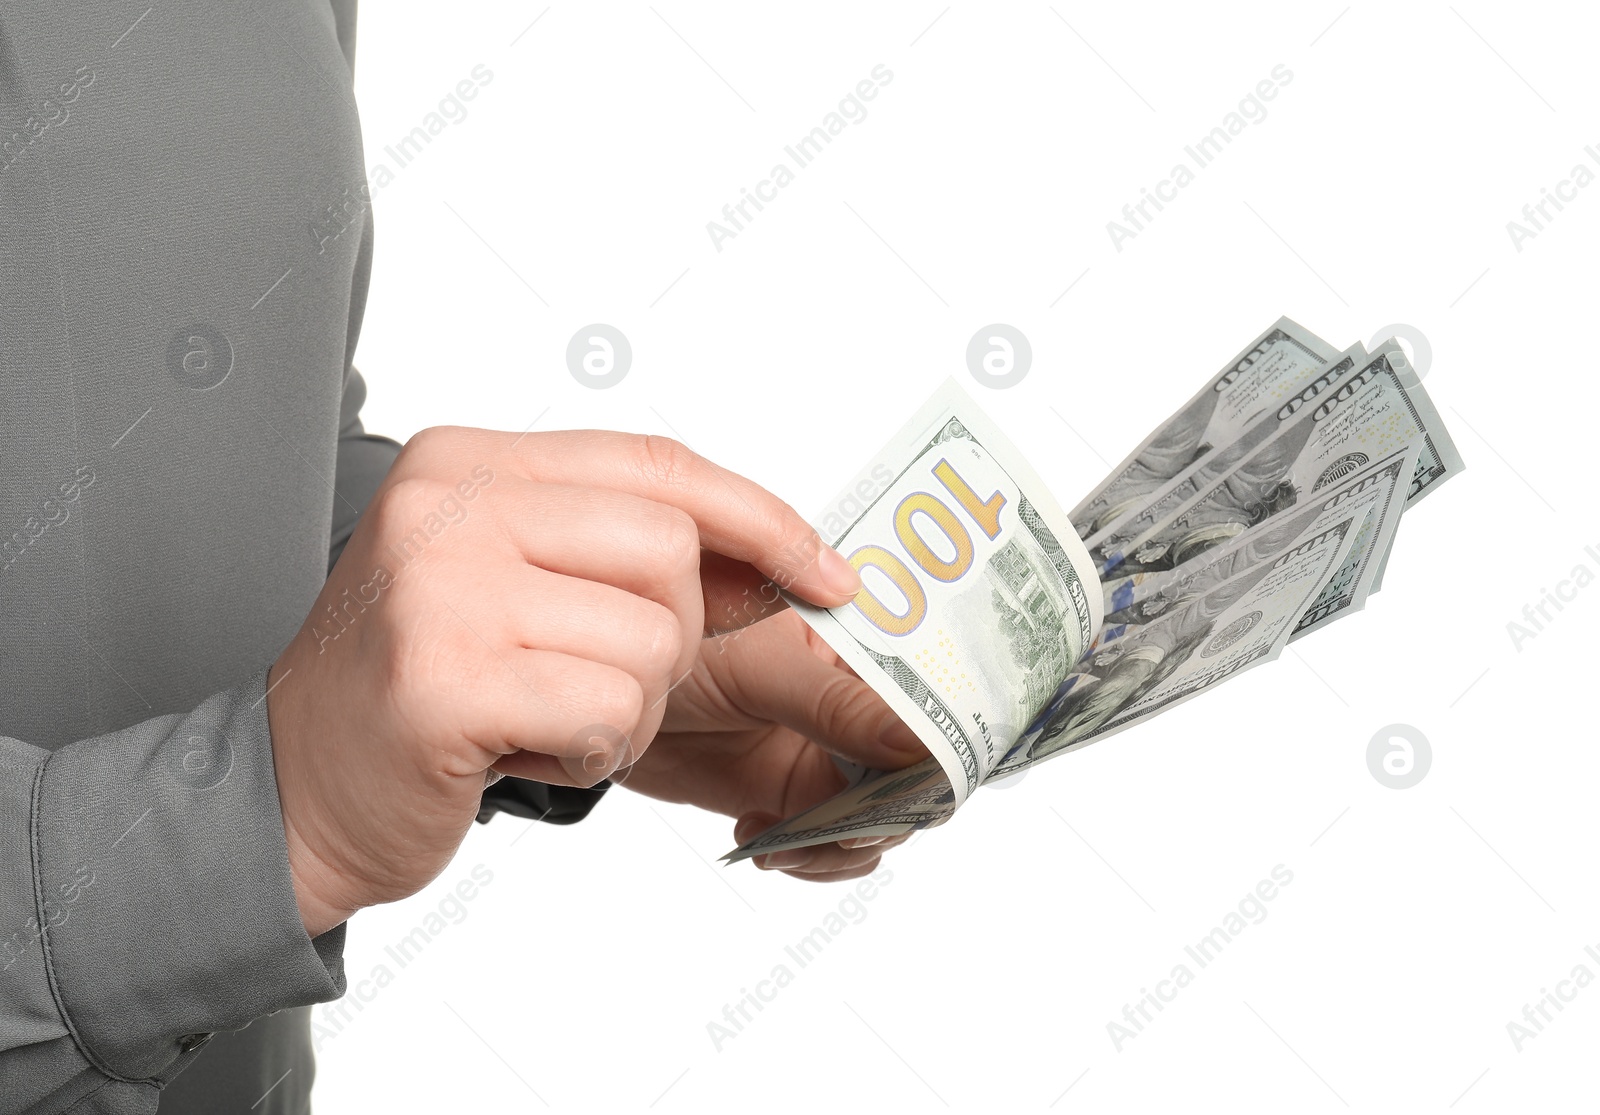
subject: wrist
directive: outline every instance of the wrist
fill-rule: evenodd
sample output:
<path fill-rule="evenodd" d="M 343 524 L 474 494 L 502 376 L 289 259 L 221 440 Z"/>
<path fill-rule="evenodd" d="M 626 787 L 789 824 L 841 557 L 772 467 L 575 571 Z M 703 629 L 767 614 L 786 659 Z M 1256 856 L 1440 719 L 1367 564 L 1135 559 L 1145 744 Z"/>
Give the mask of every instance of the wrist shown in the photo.
<path fill-rule="evenodd" d="M 338 877 L 309 845 L 296 821 L 295 801 L 301 789 L 301 780 L 292 760 L 293 745 L 290 710 L 284 707 L 288 695 L 277 684 L 289 671 L 284 664 L 288 651 L 268 672 L 267 708 L 281 816 L 285 838 L 289 871 L 298 909 L 308 936 L 314 939 L 347 920 L 355 911 L 330 898 L 341 890 Z"/>
<path fill-rule="evenodd" d="M 308 936 L 314 939 L 345 922 L 357 912 L 356 908 L 343 906 L 325 897 L 329 889 L 330 873 L 324 864 L 299 841 L 291 829 L 286 824 L 286 835 L 289 851 L 288 861 L 298 909 Z"/>

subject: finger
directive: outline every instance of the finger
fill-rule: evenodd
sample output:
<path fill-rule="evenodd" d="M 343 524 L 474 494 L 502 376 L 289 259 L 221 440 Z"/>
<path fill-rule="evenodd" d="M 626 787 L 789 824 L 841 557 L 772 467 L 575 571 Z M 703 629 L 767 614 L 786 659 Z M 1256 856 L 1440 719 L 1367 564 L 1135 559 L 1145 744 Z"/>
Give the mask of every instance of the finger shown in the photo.
<path fill-rule="evenodd" d="M 909 840 L 911 832 L 885 837 L 864 838 L 859 841 L 860 847 L 870 847 L 870 852 L 858 853 L 854 862 L 841 862 L 841 853 L 849 853 L 853 842 L 848 840 L 759 855 L 752 858 L 758 867 L 769 870 L 781 870 L 811 875 L 832 875 L 840 870 L 853 871 L 863 863 L 875 864 L 884 852 Z M 742 845 L 779 823 L 778 815 L 761 812 L 751 812 L 742 816 L 735 826 L 734 837 L 736 843 Z"/>
<path fill-rule="evenodd" d="M 428 726 L 435 731 L 456 731 L 480 747 L 488 765 L 504 774 L 567 785 L 592 785 L 641 753 L 649 740 L 638 730 L 644 711 L 642 689 L 635 677 L 610 665 L 550 651 L 514 648 L 481 656 L 446 679 L 458 687 L 464 700 L 449 706 L 460 719 L 455 723 Z M 521 752 L 539 759 L 508 760 Z"/>
<path fill-rule="evenodd" d="M 712 463 L 671 438 L 598 431 L 564 431 L 520 439 L 509 453 L 527 477 L 549 483 L 604 487 L 680 508 L 694 519 L 704 546 L 728 557 L 751 564 L 781 586 L 820 606 L 833 607 L 851 600 L 861 588 L 860 578 L 843 556 L 821 542 L 817 534 L 792 507 L 753 481 Z"/>
<path fill-rule="evenodd" d="M 870 874 L 877 870 L 881 862 L 881 855 L 859 865 L 842 870 L 818 872 L 795 869 L 786 869 L 782 872 L 790 877 L 810 882 L 827 883 L 841 882 L 856 879 Z"/>
<path fill-rule="evenodd" d="M 538 649 L 609 665 L 636 678 L 643 692 L 644 712 L 636 729 L 643 739 L 654 736 L 665 710 L 664 700 L 677 678 L 684 640 L 680 618 L 666 606 L 610 585 L 525 565 L 498 587 L 493 604 L 494 614 L 473 622 L 499 633 L 504 643 L 529 649 Z M 698 635 L 690 635 L 689 643 L 698 644 Z"/>
<path fill-rule="evenodd" d="M 836 842 L 844 848 L 876 847 L 880 852 L 885 851 L 902 844 L 909 840 L 911 833 L 907 832 L 899 835 L 852 838 L 844 838 Z"/>
<path fill-rule="evenodd" d="M 853 673 L 838 666 L 832 650 L 791 611 L 742 632 L 740 638 L 753 641 L 746 653 L 730 659 L 729 666 L 744 709 L 754 716 L 783 725 L 835 753 L 875 769 L 897 769 L 930 757 L 926 746 L 873 689 Z"/>
<path fill-rule="evenodd" d="M 779 870 L 808 874 L 829 874 L 853 869 L 867 863 L 875 863 L 882 857 L 882 850 L 876 847 L 850 849 L 833 842 L 766 854 L 754 857 L 758 867 L 769 870 Z"/>
<path fill-rule="evenodd" d="M 554 785 L 591 788 L 607 778 L 615 778 L 619 769 L 631 764 L 638 751 L 626 737 L 618 739 L 608 734 L 602 735 L 597 732 L 590 741 L 591 750 L 581 755 L 571 756 L 556 756 L 526 751 L 516 752 L 496 760 L 491 769 L 496 774 Z M 618 763 L 611 757 L 618 753 L 630 756 Z"/>
<path fill-rule="evenodd" d="M 706 549 L 701 555 L 700 573 L 704 599 L 705 635 L 712 636 L 734 632 L 788 608 L 776 583 L 753 566 Z"/>
<path fill-rule="evenodd" d="M 700 539 L 693 521 L 681 510 L 622 492 L 526 482 L 513 477 L 485 493 L 495 508 L 497 521 L 527 562 L 554 573 L 609 585 L 663 605 L 677 617 L 683 638 L 676 657 L 675 678 L 691 667 L 705 623 L 704 600 L 699 579 Z"/>
<path fill-rule="evenodd" d="M 734 839 L 737 845 L 742 845 L 783 820 L 778 815 L 759 811 L 754 811 L 745 814 L 737 820 L 734 830 Z"/>

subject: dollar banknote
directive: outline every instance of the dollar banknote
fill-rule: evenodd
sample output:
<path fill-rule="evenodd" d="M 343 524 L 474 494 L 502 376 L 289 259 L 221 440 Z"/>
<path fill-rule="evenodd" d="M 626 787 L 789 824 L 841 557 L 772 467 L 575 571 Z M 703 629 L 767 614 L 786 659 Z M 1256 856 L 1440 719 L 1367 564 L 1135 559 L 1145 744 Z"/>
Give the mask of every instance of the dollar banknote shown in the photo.
<path fill-rule="evenodd" d="M 817 806 L 771 827 L 721 857 L 730 864 L 753 856 L 839 840 L 896 835 L 943 824 L 959 806 L 949 778 L 937 760 L 931 758 L 909 767 L 891 772 L 877 772 Z"/>
<path fill-rule="evenodd" d="M 1303 390 L 1323 369 L 1338 360 L 1338 351 L 1288 318 L 1281 318 L 1224 366 L 1193 398 L 1165 421 L 1081 500 L 1071 513 L 1072 524 L 1082 538 L 1090 539 L 1146 502 L 1146 497 L 1218 452 L 1226 452 L 1261 414 L 1277 410 L 1287 399 Z"/>
<path fill-rule="evenodd" d="M 1385 552 L 1397 529 L 1409 478 L 1413 475 L 1421 444 L 1411 444 L 1327 487 L 1292 512 L 1269 519 L 1220 546 L 1201 553 L 1175 569 L 1131 574 L 1103 582 L 1106 621 L 1100 642 L 1121 636 L 1127 627 L 1143 625 L 1280 548 L 1289 539 L 1348 515 L 1352 509 L 1371 510 L 1362 520 L 1348 554 L 1299 623 L 1291 640 L 1363 605 L 1377 575 L 1377 555 Z"/>
<path fill-rule="evenodd" d="M 1389 546 L 1378 559 L 1370 590 L 1371 593 L 1376 593 L 1381 587 L 1386 569 L 1391 555 L 1393 546 L 1393 538 Z"/>
<path fill-rule="evenodd" d="M 1132 726 L 1279 655 L 1286 644 L 1360 609 L 1381 580 L 1403 512 L 1465 467 L 1440 417 L 1397 342 L 1338 353 L 1286 318 L 1245 349 L 1066 516 L 1034 473 L 968 396 L 948 382 L 867 465 L 815 523 L 822 539 L 840 550 L 863 577 L 863 590 L 846 606 L 822 610 L 790 597 L 793 607 L 929 746 L 931 758 L 900 771 L 841 766 L 843 788 L 834 797 L 772 827 L 724 857 L 729 860 L 851 837 L 886 836 L 943 824 L 978 788 Z M 1249 715 L 1218 700 L 1217 717 Z"/>
<path fill-rule="evenodd" d="M 1420 440 L 1355 474 L 1342 487 L 1340 492 L 1323 503 L 1326 507 L 1343 498 L 1370 506 L 1370 511 L 1360 524 L 1345 557 L 1315 599 L 1300 617 L 1290 638 L 1291 643 L 1347 614 L 1360 610 L 1381 579 L 1383 563 L 1396 536 L 1398 524 L 1405 505 L 1405 495 L 1416 472 L 1416 464 L 1424 449 Z"/>
<path fill-rule="evenodd" d="M 1257 413 L 1229 444 L 1218 447 L 1175 478 L 1151 493 L 1139 504 L 1084 541 L 1099 569 L 1107 568 L 1129 538 L 1138 537 L 1168 517 L 1249 456 L 1259 446 L 1277 436 L 1312 401 L 1334 388 L 1368 356 L 1365 348 L 1358 343 L 1340 355 L 1336 361 L 1314 373 L 1276 407 Z"/>
<path fill-rule="evenodd" d="M 1286 644 L 1296 622 L 1346 555 L 1360 521 L 1370 510 L 1351 501 L 1336 522 L 1317 524 L 1153 623 L 1091 655 L 1065 677 L 1043 712 L 1019 735 L 1009 754 L 988 774 L 987 782 L 1014 775 L 1033 765 L 1133 726 L 1250 668 L 1275 658 Z M 723 857 L 732 863 L 752 856 L 842 839 L 893 835 L 944 824 L 962 804 L 940 764 L 931 759 L 902 770 L 878 772 L 818 806 L 768 829 Z"/>
<path fill-rule="evenodd" d="M 1102 575 L 1172 569 L 1241 533 L 1250 526 L 1282 512 L 1321 489 L 1412 442 L 1419 443 L 1418 461 L 1407 488 L 1406 503 L 1414 503 L 1427 489 L 1461 470 L 1463 464 L 1438 414 L 1398 345 L 1388 344 L 1342 378 L 1335 387 L 1300 406 L 1278 434 L 1163 521 L 1108 546 L 1101 567 Z"/>
<path fill-rule="evenodd" d="M 961 389 L 950 381 L 891 439 L 815 524 L 822 539 L 842 552 L 861 575 L 864 587 L 853 602 L 830 611 L 791 598 L 794 609 L 913 728 L 942 766 L 959 799 L 971 794 L 1015 740 L 1015 726 L 1026 723 L 1051 696 L 1059 680 L 1087 650 L 1103 618 L 1101 590 L 1086 551 L 1063 512 L 1031 468 Z"/>
<path fill-rule="evenodd" d="M 1282 553 L 1248 567 L 1185 604 L 1173 614 L 1089 658 L 1063 682 L 1058 696 L 990 775 L 992 779 L 1006 777 L 1042 761 L 1124 729 L 1200 693 L 1247 668 L 1276 658 L 1291 636 L 1296 625 L 1348 552 L 1367 510 L 1350 508 L 1348 516 L 1335 523 L 1317 526 L 1292 541 Z"/>

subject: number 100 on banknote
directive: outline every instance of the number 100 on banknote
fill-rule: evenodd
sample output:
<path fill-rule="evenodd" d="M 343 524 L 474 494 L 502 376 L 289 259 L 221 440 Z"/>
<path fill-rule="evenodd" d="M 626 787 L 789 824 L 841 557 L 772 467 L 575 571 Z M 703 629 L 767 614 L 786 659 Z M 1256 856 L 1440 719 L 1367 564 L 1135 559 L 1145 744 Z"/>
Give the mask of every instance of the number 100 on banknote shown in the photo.
<path fill-rule="evenodd" d="M 1064 513 L 1022 458 L 960 388 L 950 382 L 883 448 L 818 526 L 820 534 L 860 572 L 864 588 L 849 605 L 823 610 L 791 598 L 795 610 L 878 692 L 929 747 L 963 801 L 1010 749 L 1091 642 L 1102 621 L 1103 598 L 1087 552 Z"/>

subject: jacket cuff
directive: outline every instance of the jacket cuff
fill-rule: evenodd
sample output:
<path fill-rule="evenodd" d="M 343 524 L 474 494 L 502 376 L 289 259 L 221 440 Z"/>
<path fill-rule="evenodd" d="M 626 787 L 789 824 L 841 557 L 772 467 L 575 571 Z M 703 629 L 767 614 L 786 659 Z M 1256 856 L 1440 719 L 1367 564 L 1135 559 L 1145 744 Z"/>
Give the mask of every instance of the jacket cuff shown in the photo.
<path fill-rule="evenodd" d="M 584 820 L 611 785 L 609 778 L 589 788 L 558 786 L 509 776 L 500 779 L 486 790 L 476 820 L 485 824 L 498 812 L 553 824 L 570 824 Z"/>
<path fill-rule="evenodd" d="M 284 1008 L 335 999 L 344 993 L 344 925 L 310 940 L 301 920 L 291 878 L 268 725 L 264 670 L 248 684 L 214 695 L 188 714 L 159 717 L 107 735 L 70 744 L 49 755 L 35 790 L 32 812 L 33 866 L 47 968 L 57 1006 L 86 1059 L 119 1080 L 169 1079 L 185 1066 L 214 1031 L 241 1029 L 254 1019 Z"/>

